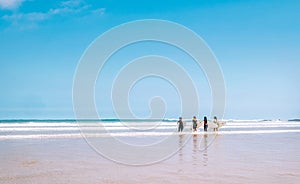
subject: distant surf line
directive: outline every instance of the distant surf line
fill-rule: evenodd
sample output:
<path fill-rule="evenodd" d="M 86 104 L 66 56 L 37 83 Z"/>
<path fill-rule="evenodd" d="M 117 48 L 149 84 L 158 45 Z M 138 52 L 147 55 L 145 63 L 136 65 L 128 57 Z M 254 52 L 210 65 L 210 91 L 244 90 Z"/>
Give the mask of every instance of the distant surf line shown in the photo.
<path fill-rule="evenodd" d="M 81 123 L 80 126 L 85 127 L 119 127 L 117 126 L 122 127 L 126 126 L 128 127 L 133 126 L 131 127 L 138 126 L 169 126 L 177 126 L 176 122 L 138 122 L 140 123 L 134 122 L 104 122 L 106 123 L 100 122 L 93 122 L 95 123 L 87 122 L 83 123 L 85 124 Z M 58 123 L 40 122 L 41 123 L 33 122 L 30 122 L 26 123 L 0 123 L 0 128 L 17 127 L 78 127 L 78 124 L 73 122 L 74 123 L 70 123 L 62 122 Z M 222 127 L 231 126 L 247 126 L 251 127 L 258 126 L 279 126 L 277 127 L 284 126 L 300 126 L 300 122 L 253 122 L 249 123 L 245 122 L 226 122 L 224 126 Z M 192 124 L 189 122 L 185 125 L 188 126 Z"/>
<path fill-rule="evenodd" d="M 0 127 L 0 132 L 12 132 L 16 131 L 17 132 L 36 131 L 42 132 L 43 131 L 79 131 L 80 129 L 79 127 L 75 126 L 64 126 L 62 127 L 58 126 L 54 127 L 50 126 L 51 127 Z M 154 129 L 160 130 L 177 129 L 177 126 L 161 126 L 153 128 L 147 127 L 135 127 L 135 129 L 131 129 L 130 127 L 121 126 L 117 127 L 97 127 L 93 126 L 95 127 L 86 127 L 83 129 L 88 130 L 95 130 L 93 131 L 100 130 L 98 131 L 107 130 L 133 130 L 137 129 L 144 130 L 156 130 Z M 224 126 L 220 129 L 243 129 L 248 128 L 246 129 L 257 128 L 300 128 L 300 125 L 284 125 L 280 126 L 272 125 L 266 125 L 262 126 L 257 125 L 253 126 Z M 187 126 L 186 129 L 188 128 Z"/>
<path fill-rule="evenodd" d="M 180 133 L 174 132 L 122 132 L 110 133 L 106 133 L 84 134 L 90 137 L 136 137 L 141 136 L 145 137 L 150 136 L 162 136 L 183 135 L 225 135 L 230 134 L 228 135 L 237 134 L 265 134 L 286 133 L 300 133 L 300 129 L 295 129 L 297 130 L 253 130 L 249 131 L 249 130 L 233 131 L 229 131 L 207 132 L 184 132 Z M 59 138 L 81 138 L 85 137 L 82 134 L 78 133 L 70 133 L 66 134 L 60 133 L 62 134 L 39 134 L 17 135 L 0 135 L 0 140 L 19 139 L 49 139 L 54 138 L 52 139 Z"/>

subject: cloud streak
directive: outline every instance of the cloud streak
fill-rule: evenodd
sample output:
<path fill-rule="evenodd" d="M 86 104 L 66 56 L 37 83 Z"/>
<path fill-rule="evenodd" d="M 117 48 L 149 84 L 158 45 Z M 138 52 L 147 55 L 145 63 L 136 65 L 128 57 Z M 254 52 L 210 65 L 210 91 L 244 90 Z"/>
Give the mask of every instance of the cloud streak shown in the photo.
<path fill-rule="evenodd" d="M 93 9 L 91 5 L 85 3 L 84 1 L 80 0 L 69 0 L 61 3 L 58 7 L 49 9 L 48 11 L 44 12 L 31 12 L 29 13 L 15 12 L 11 14 L 2 16 L 2 19 L 6 21 L 11 23 L 12 26 L 17 27 L 20 29 L 34 28 L 38 26 L 38 23 L 52 18 L 56 16 L 60 16 L 62 17 L 68 15 L 76 15 L 80 16 L 95 15 L 103 15 L 105 12 L 105 8 L 103 8 Z M 0 0 L 0 1 L 4 1 L 5 0 Z"/>
<path fill-rule="evenodd" d="M 21 5 L 24 0 L 0 0 L 0 8 L 3 9 L 7 9 L 12 10 L 16 9 Z"/>

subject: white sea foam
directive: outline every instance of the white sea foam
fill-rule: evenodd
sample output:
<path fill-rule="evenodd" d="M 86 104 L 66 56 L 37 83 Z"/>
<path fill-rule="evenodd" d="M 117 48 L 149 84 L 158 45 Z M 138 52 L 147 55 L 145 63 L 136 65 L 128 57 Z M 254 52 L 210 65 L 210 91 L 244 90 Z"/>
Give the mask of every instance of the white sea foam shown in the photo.
<path fill-rule="evenodd" d="M 64 123 L 60 122 L 56 123 L 37 122 L 31 122 L 27 123 L 0 123 L 0 128 L 5 127 L 43 127 L 47 126 L 54 127 L 71 126 L 77 126 L 77 123 Z"/>
<path fill-rule="evenodd" d="M 3 128 L 3 127 L 0 128 L 0 132 L 15 132 L 24 131 L 22 132 L 31 131 L 40 131 L 38 132 L 45 131 L 79 131 L 80 129 L 79 127 L 75 126 L 67 126 L 69 127 L 64 126 L 62 127 L 58 126 L 56 127 L 7 127 Z M 152 128 L 150 127 L 137 127 L 133 128 L 125 126 L 114 126 L 94 127 L 96 126 L 88 127 L 89 126 L 82 128 L 85 130 L 92 130 L 96 131 L 105 130 L 112 130 L 110 131 L 117 130 L 133 130 L 131 131 L 138 130 L 164 130 L 177 129 L 177 125 L 172 125 L 174 126 L 160 126 Z M 300 128 L 300 124 L 295 125 L 291 124 L 278 125 L 274 124 L 262 125 L 263 124 L 249 125 L 245 124 L 247 125 L 227 125 L 222 127 L 221 129 L 237 129 L 264 128 Z"/>
<path fill-rule="evenodd" d="M 82 137 L 80 133 L 82 131 L 87 132 L 91 136 L 101 137 L 116 136 L 123 136 L 127 137 L 138 136 L 161 136 L 176 135 L 177 127 L 177 122 L 135 122 L 89 122 L 80 122 L 80 126 L 75 122 L 27 122 L 23 123 L 5 122 L 0 122 L 0 140 L 7 139 L 25 139 L 32 138 L 30 139 L 53 138 L 77 138 Z M 276 133 L 300 133 L 300 122 L 276 121 L 250 121 L 236 121 L 227 122 L 216 134 L 253 134 Z M 186 123 L 184 130 L 184 134 L 192 134 L 191 129 L 191 123 Z M 203 134 L 202 128 L 201 126 L 196 134 Z"/>
<path fill-rule="evenodd" d="M 214 134 L 212 135 L 223 134 L 264 134 L 285 133 L 300 133 L 300 129 L 296 129 L 298 130 L 266 130 L 236 131 L 230 131 L 208 132 L 184 132 L 180 133 L 174 132 L 129 132 L 107 133 L 101 133 L 87 134 L 84 136 L 92 137 L 128 137 L 149 136 L 162 136 L 185 135 L 197 135 Z M 79 133 L 69 133 L 67 134 L 39 134 L 17 135 L 0 135 L 0 140 L 15 139 L 37 139 L 58 138 L 83 138 L 83 136 Z"/>
<path fill-rule="evenodd" d="M 86 126 L 91 126 L 120 127 L 118 126 L 138 127 L 149 126 L 147 127 L 164 126 L 175 126 L 178 124 L 175 122 L 83 122 L 75 123 L 77 122 L 68 123 L 56 122 L 58 123 L 37 122 L 31 122 L 29 123 L 0 123 L 0 128 L 13 127 L 78 127 L 78 125 L 85 127 Z M 259 126 L 257 125 L 263 126 L 276 125 L 280 126 L 291 125 L 300 125 L 300 122 L 296 122 L 280 121 L 279 122 L 275 121 L 252 121 L 247 120 L 243 121 L 228 121 L 226 122 L 226 126 L 232 126 L 230 125 L 239 126 L 239 125 L 246 126 L 244 125 L 251 126 Z M 192 122 L 188 122 L 185 124 L 190 125 L 191 123 Z"/>

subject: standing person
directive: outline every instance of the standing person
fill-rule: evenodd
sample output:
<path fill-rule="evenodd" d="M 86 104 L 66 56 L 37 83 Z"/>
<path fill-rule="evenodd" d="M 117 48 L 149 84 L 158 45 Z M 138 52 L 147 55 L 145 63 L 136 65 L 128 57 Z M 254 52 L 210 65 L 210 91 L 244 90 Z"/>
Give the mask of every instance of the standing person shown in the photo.
<path fill-rule="evenodd" d="M 194 132 L 197 131 L 197 120 L 196 116 L 193 116 L 192 122 L 193 124 L 192 123 L 193 129 Z"/>
<path fill-rule="evenodd" d="M 218 131 L 219 123 L 218 125 L 217 117 L 215 115 L 214 118 L 213 123 L 216 124 L 214 125 L 218 127 L 214 128 L 214 131 Z"/>
<path fill-rule="evenodd" d="M 184 127 L 184 122 L 182 121 L 182 117 L 179 117 L 179 120 L 177 121 L 178 127 L 178 132 L 182 132 Z"/>
<path fill-rule="evenodd" d="M 208 125 L 207 118 L 208 117 L 204 116 L 204 131 L 207 132 Z"/>

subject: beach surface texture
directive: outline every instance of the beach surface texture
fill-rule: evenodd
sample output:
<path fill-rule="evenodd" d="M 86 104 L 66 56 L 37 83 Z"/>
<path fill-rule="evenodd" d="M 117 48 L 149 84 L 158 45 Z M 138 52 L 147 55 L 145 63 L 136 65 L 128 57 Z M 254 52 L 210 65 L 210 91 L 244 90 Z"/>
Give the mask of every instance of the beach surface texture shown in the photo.
<path fill-rule="evenodd" d="M 191 122 L 187 123 L 182 134 L 177 132 L 176 120 L 162 121 L 158 123 L 149 121 L 141 122 L 130 122 L 139 125 L 155 123 L 159 125 L 153 129 L 131 131 L 120 121 L 113 120 L 102 122 L 106 127 L 98 127 L 92 122 L 86 122 L 87 128 L 91 130 L 91 135 L 101 139 L 111 136 L 115 137 L 124 142 L 141 146 L 156 143 L 166 137 L 172 136 L 178 143 L 178 149 L 170 156 L 155 163 L 136 166 L 121 164 L 113 160 L 108 159 L 91 147 L 83 137 L 76 121 L 70 120 L 11 120 L 0 122 L 0 183 L 114 183 L 203 183 L 207 184 L 220 183 L 298 183 L 300 179 L 300 121 L 267 121 L 259 120 L 245 121 L 237 120 L 226 121 L 225 125 L 215 132 L 210 129 L 208 133 L 203 133 L 203 127 L 199 127 L 198 131 L 194 133 L 190 130 Z M 115 152 L 122 154 L 122 147 Z M 155 150 L 148 155 L 156 154 Z M 147 155 L 141 155 L 141 157 L 147 157 Z"/>

